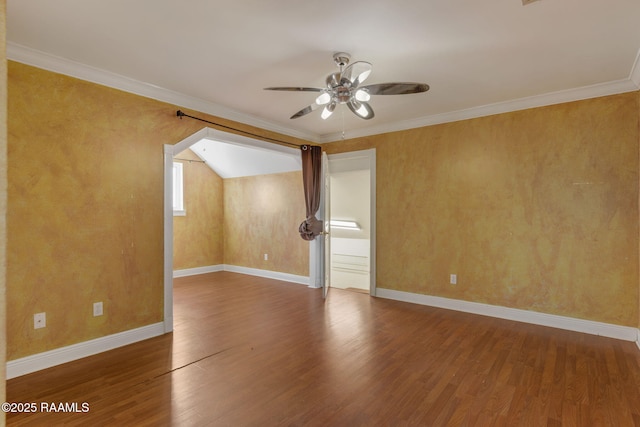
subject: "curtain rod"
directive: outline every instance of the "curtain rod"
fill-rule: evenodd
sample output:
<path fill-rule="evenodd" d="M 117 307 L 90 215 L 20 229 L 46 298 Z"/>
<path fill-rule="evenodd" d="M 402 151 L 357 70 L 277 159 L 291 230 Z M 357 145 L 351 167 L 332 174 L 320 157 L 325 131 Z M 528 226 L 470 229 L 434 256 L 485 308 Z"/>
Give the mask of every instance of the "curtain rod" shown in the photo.
<path fill-rule="evenodd" d="M 206 163 L 206 162 L 202 160 L 186 159 L 174 157 L 174 160 L 190 162 L 189 163 L 195 162 L 198 163 Z"/>
<path fill-rule="evenodd" d="M 250 136 L 269 141 L 283 144 L 297 148 L 301 148 L 303 147 L 310 146 L 313 144 L 297 144 L 268 137 L 263 136 L 259 135 L 239 129 L 224 125 L 211 121 L 200 118 L 186 114 L 180 110 L 177 109 L 176 116 L 180 118 L 187 117 L 227 129 L 242 133 Z"/>

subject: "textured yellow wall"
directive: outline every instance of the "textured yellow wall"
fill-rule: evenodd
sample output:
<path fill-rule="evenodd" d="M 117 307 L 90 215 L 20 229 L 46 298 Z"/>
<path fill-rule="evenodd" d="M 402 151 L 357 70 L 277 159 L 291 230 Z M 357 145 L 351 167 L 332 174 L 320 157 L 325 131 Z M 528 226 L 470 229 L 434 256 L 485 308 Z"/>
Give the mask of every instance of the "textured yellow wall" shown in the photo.
<path fill-rule="evenodd" d="M 8 201 L 7 224 L 7 356 L 8 360 L 163 321 L 163 144 L 176 144 L 204 127 L 201 122 L 176 118 L 174 106 L 10 61 L 8 67 Z M 33 330 L 33 313 L 47 312 L 47 328 Z M 296 139 L 245 126 L 246 131 L 298 143 Z M 104 316 L 92 317 L 92 304 L 96 301 L 104 301 Z M 231 127 L 239 124 L 195 112 L 184 111 Z"/>
<path fill-rule="evenodd" d="M 146 116 L 156 103 L 116 91 L 10 62 L 9 71 L 9 129 L 8 290 L 9 360 L 14 358 L 162 321 L 162 267 L 163 251 L 162 230 L 163 183 L 162 144 L 153 137 L 154 120 Z M 33 330 L 33 313 L 47 312 L 47 328 Z M 98 300 L 104 303 L 104 316 L 92 318 L 92 304 Z"/>
<path fill-rule="evenodd" d="M 309 242 L 303 240 L 298 233 L 298 226 L 306 217 L 301 171 L 287 173 L 263 175 L 252 177 L 224 179 L 224 254 L 225 264 L 240 266 L 307 276 L 309 272 Z M 263 259 L 264 253 L 268 253 L 268 261 Z"/>
<path fill-rule="evenodd" d="M 227 264 L 300 275 L 308 275 L 308 243 L 302 240 L 297 232 L 297 226 L 305 217 L 301 173 L 297 172 L 228 179 L 223 180 L 205 164 L 184 162 L 185 216 L 174 216 L 174 270 L 223 264 Z M 175 156 L 180 158 L 200 160 L 190 149 Z M 268 253 L 268 260 L 264 260 L 264 253 Z"/>
<path fill-rule="evenodd" d="M 173 221 L 174 227 L 174 249 L 173 268 L 176 270 L 223 264 L 223 181 L 213 170 L 204 163 L 196 162 L 182 162 L 183 168 L 185 216 L 175 216 Z M 185 159 L 201 160 L 188 148 L 174 157 Z"/>
<path fill-rule="evenodd" d="M 329 153 L 377 147 L 377 286 L 627 325 L 639 325 L 638 159 L 640 95 L 631 93 L 329 144 Z M 8 84 L 7 332 L 7 359 L 13 359 L 156 322 L 162 321 L 162 230 L 163 144 L 173 144 L 203 128 L 198 121 L 176 119 L 174 106 L 9 61 Z M 225 232 L 225 263 L 308 275 L 308 244 L 297 236 L 297 226 L 305 216 L 300 176 L 290 179 L 290 191 L 280 195 L 259 189 L 268 182 L 262 176 L 256 185 L 229 182 L 250 194 L 256 206 L 240 206 L 225 198 L 225 215 L 232 215 Z M 281 225 L 282 217 L 269 212 L 278 198 L 300 201 L 299 210 Z M 47 329 L 33 330 L 33 313 L 47 311 Z M 105 316 L 92 318 L 90 305 L 99 299 L 105 303 Z M 247 126 L 254 133 L 302 142 Z M 232 233 L 240 235 L 248 251 L 233 244 Z M 448 285 L 448 273 L 458 273 L 458 286 Z M 279 240 L 265 238 L 264 228 L 272 229 Z M 222 124 L 238 125 L 218 118 Z M 271 257 L 264 263 L 263 252 Z"/>
<path fill-rule="evenodd" d="M 328 144 L 325 149 L 330 153 L 375 147 L 377 152 L 377 287 L 479 302 L 636 327 L 639 318 L 638 235 L 638 189 L 639 95 L 630 93 L 516 112 Z M 449 285 L 450 273 L 458 274 L 458 285 Z"/>

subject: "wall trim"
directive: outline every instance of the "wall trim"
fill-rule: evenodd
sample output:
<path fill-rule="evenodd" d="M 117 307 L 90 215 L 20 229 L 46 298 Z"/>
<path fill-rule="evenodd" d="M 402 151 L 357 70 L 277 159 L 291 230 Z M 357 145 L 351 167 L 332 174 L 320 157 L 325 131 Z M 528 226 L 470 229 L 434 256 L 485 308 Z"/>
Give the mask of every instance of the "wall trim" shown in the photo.
<path fill-rule="evenodd" d="M 640 339 L 638 335 L 638 329 L 629 327 L 568 317 L 486 304 L 446 298 L 387 289 L 377 288 L 377 297 L 379 297 L 464 312 L 544 326 L 601 336 L 639 343 Z"/>
<path fill-rule="evenodd" d="M 195 276 L 199 274 L 213 273 L 217 271 L 228 271 L 235 273 L 247 274 L 250 276 L 255 276 L 264 277 L 268 279 L 282 280 L 284 282 L 298 283 L 302 285 L 308 285 L 312 282 L 309 276 L 299 276 L 295 274 L 283 273 L 278 271 L 264 270 L 257 268 L 244 267 L 236 265 L 222 264 L 191 268 L 187 268 L 183 270 L 173 270 L 173 277 L 180 277 Z"/>
<path fill-rule="evenodd" d="M 453 111 L 407 120 L 349 131 L 346 137 L 350 139 L 360 137 L 406 130 L 471 119 L 541 107 L 631 92 L 638 90 L 640 83 L 640 76 L 635 75 L 639 83 L 629 79 L 625 79 L 597 84 L 527 97 Z M 344 138 L 341 132 L 337 133 L 322 135 L 319 140 L 320 143 L 338 141 Z"/>
<path fill-rule="evenodd" d="M 383 298 L 488 316 L 602 336 L 635 342 L 640 350 L 640 329 L 567 317 L 478 303 L 386 289 L 378 287 L 377 296 Z M 90 356 L 161 335 L 165 333 L 163 321 L 154 324 L 59 348 L 6 362 L 6 378 L 10 379 Z M 197 275 L 196 270 L 209 271 L 228 271 L 309 285 L 309 277 L 229 265 L 187 269 Z"/>
<path fill-rule="evenodd" d="M 51 54 L 14 43 L 7 42 L 7 59 L 105 86 L 164 102 L 206 113 L 222 118 L 259 127 L 263 129 L 310 141 L 317 142 L 317 136 L 292 129 L 248 114 L 233 110 L 227 107 L 147 83 Z"/>
<path fill-rule="evenodd" d="M 343 133 L 337 133 L 320 135 L 296 130 L 207 101 L 136 80 L 14 43 L 7 42 L 7 59 L 132 93 L 227 119 L 298 138 L 319 143 L 338 141 L 344 138 Z M 348 139 L 411 129 L 527 109 L 635 91 L 640 89 L 640 49 L 628 78 L 565 90 L 516 99 L 408 120 L 350 131 Z"/>
<path fill-rule="evenodd" d="M 305 276 L 295 275 L 287 273 L 238 266 L 223 264 L 206 266 L 180 270 L 173 270 L 173 278 L 184 277 L 215 272 L 225 271 L 238 273 L 267 278 L 301 284 L 310 286 L 310 276 Z"/>
<path fill-rule="evenodd" d="M 90 340 L 13 360 L 7 362 L 6 367 L 6 378 L 10 379 L 90 356 L 164 334 L 164 322 L 160 322 L 150 325 Z"/>
<path fill-rule="evenodd" d="M 67 346 L 9 361 L 6 364 L 6 378 L 10 379 L 90 356 L 161 335 L 165 333 L 165 325 L 163 321 L 154 324 L 122 332 Z M 221 264 L 173 271 L 173 277 L 183 277 L 221 271 L 227 271 L 274 279 L 283 281 L 309 285 L 310 281 L 309 277 L 258 269 Z"/>
<path fill-rule="evenodd" d="M 224 264 L 224 271 L 234 272 L 244 274 L 256 276 L 278 280 L 311 286 L 311 281 L 309 276 L 303 276 L 267 270 L 258 269 L 246 267 L 230 265 Z"/>
<path fill-rule="evenodd" d="M 220 264 L 219 265 L 215 265 L 185 269 L 175 270 L 173 272 L 173 276 L 174 278 L 191 276 L 196 275 L 210 273 L 215 272 L 224 271 L 224 265 Z"/>

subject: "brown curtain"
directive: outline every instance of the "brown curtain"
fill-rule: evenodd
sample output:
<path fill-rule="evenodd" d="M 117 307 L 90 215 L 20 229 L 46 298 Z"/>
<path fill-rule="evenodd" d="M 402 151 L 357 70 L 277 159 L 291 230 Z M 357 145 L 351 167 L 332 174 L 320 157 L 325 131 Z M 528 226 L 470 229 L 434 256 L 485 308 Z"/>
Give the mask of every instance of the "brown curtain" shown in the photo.
<path fill-rule="evenodd" d="M 309 241 L 313 240 L 323 231 L 323 222 L 319 220 L 315 216 L 320 206 L 321 178 L 321 166 L 322 152 L 321 147 L 315 146 L 301 145 L 302 170 L 306 209 L 306 219 L 299 225 L 299 231 L 302 238 Z"/>

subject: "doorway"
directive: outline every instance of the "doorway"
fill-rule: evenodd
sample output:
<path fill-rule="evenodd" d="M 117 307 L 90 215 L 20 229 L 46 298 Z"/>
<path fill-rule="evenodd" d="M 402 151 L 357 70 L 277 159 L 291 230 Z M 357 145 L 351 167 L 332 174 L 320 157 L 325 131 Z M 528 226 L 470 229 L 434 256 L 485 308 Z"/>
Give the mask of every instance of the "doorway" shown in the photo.
<path fill-rule="evenodd" d="M 376 295 L 375 262 L 375 149 L 328 155 L 329 184 L 330 228 L 329 260 L 326 267 L 330 269 L 330 287 L 338 288 Z"/>
<path fill-rule="evenodd" d="M 173 259 L 174 251 L 173 242 L 174 222 L 172 200 L 173 176 L 173 163 L 175 155 L 182 152 L 202 140 L 223 141 L 226 147 L 243 148 L 241 164 L 245 167 L 251 163 L 262 171 L 256 174 L 264 174 L 263 166 L 275 167 L 275 161 L 264 162 L 265 158 L 273 159 L 277 157 L 282 158 L 295 159 L 298 170 L 302 167 L 298 149 L 288 147 L 250 138 L 235 134 L 220 131 L 210 128 L 204 128 L 174 145 L 164 145 L 164 152 L 164 284 L 164 326 L 165 332 L 173 331 Z M 226 165 L 233 163 L 229 157 L 224 157 Z M 302 280 L 306 281 L 306 277 L 296 276 Z M 284 168 L 287 165 L 279 165 Z M 298 283 L 306 283 L 302 281 Z"/>

